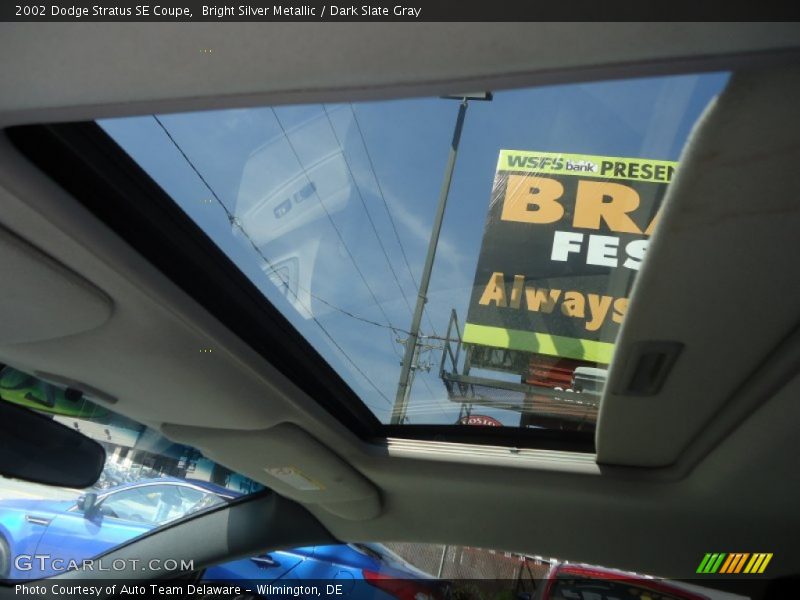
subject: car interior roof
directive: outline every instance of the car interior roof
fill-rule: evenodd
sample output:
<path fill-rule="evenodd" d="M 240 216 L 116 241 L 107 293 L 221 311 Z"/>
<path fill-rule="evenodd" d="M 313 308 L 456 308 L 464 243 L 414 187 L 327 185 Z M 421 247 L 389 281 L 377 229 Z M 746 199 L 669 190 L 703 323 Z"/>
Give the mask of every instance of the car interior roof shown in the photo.
<path fill-rule="evenodd" d="M 772 575 L 791 575 L 800 564 L 796 424 L 800 418 L 800 333 L 797 329 L 800 292 L 794 241 L 800 225 L 799 184 L 790 177 L 799 158 L 797 98 L 800 93 L 798 24 L 594 23 L 398 24 L 152 24 L 0 24 L 0 50 L 15 59 L 0 62 L 0 128 L 141 114 L 288 103 L 377 99 L 707 70 L 734 70 L 729 86 L 698 123 L 687 144 L 623 327 L 599 417 L 596 455 L 401 439 L 363 440 L 347 428 L 27 160 L 4 132 L 0 139 L 0 273 L 21 283 L 0 297 L 0 312 L 14 316 L 0 325 L 0 363 L 85 384 L 114 400 L 113 410 L 152 426 L 303 505 L 335 538 L 348 541 L 410 541 L 461 544 L 558 557 L 676 578 L 692 576 L 699 558 L 711 547 L 773 551 Z M 677 341 L 685 348 L 661 391 L 651 396 L 633 395 L 625 390 L 625 367 L 639 341 Z M 264 467 L 286 461 L 326 483 L 324 490 L 297 490 L 265 474 Z M 214 347 L 213 361 L 196 349 Z"/>

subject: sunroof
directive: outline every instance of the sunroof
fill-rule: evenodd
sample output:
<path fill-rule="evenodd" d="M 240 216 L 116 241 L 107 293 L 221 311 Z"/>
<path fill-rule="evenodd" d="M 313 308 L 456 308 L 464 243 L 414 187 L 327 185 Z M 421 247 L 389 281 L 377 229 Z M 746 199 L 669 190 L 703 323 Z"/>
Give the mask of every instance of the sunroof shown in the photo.
<path fill-rule="evenodd" d="M 267 107 L 101 120 L 99 125 L 148 173 L 335 370 L 383 424 L 492 426 L 592 432 L 615 340 L 667 188 L 677 168 L 679 154 L 694 123 L 727 82 L 728 74 L 714 73 L 499 91 L 490 99 L 429 98 L 367 103 Z M 446 202 L 440 232 L 435 219 Z"/>

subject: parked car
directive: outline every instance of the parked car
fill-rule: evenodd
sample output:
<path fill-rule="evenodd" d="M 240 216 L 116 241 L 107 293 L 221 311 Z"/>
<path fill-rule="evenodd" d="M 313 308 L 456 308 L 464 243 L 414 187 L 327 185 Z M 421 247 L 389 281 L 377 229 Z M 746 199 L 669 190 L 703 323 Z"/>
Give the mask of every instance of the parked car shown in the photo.
<path fill-rule="evenodd" d="M 374 600 L 393 598 L 400 600 L 441 600 L 449 596 L 449 582 L 437 579 L 413 566 L 381 544 L 356 543 L 295 548 L 291 550 L 271 552 L 250 558 L 230 562 L 207 569 L 204 575 L 205 580 L 245 580 L 253 584 L 249 589 L 258 592 L 258 584 L 293 585 L 316 583 L 323 585 L 339 585 L 338 593 L 351 599 L 368 598 Z M 263 596 L 272 595 L 264 591 Z"/>
<path fill-rule="evenodd" d="M 600 600 L 641 600 L 645 598 L 657 598 L 661 600 L 708 600 L 709 597 L 690 589 L 691 586 L 673 582 L 667 582 L 647 576 L 629 572 L 583 564 L 555 562 L 551 566 L 546 579 L 535 596 L 535 600 L 581 600 L 585 599 Z"/>
<path fill-rule="evenodd" d="M 70 561 L 79 561 L 94 557 L 113 547 L 166 523 L 235 498 L 238 494 L 220 486 L 205 482 L 165 477 L 123 484 L 100 491 L 84 493 L 74 500 L 9 499 L 0 501 L 0 578 L 22 578 L 27 579 L 44 577 L 69 568 Z M 34 557 L 49 555 L 47 560 Z"/>
<path fill-rule="evenodd" d="M 165 477 L 124 484 L 95 492 L 86 492 L 74 500 L 9 499 L 0 501 L 0 579 L 38 579 L 72 568 L 156 527 L 239 497 L 239 493 L 208 482 Z M 379 598 L 383 592 L 402 600 L 443 598 L 446 590 L 429 575 L 417 569 L 380 544 L 343 544 L 307 547 L 267 553 L 214 566 L 206 571 L 204 579 L 230 579 L 266 583 L 278 580 L 328 580 L 343 586 L 341 591 L 351 593 L 357 580 L 365 580 L 372 598 Z"/>

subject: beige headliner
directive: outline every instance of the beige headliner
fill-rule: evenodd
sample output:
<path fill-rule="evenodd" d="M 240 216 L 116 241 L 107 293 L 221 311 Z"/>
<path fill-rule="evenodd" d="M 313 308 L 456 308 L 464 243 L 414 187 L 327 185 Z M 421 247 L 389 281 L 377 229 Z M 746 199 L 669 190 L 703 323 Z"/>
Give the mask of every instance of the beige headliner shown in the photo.
<path fill-rule="evenodd" d="M 693 148 L 699 155 L 722 154 L 722 164 L 683 178 L 672 224 L 681 234 L 675 253 L 666 241 L 643 272 L 638 294 L 652 302 L 632 305 L 620 347 L 642 335 L 679 335 L 693 353 L 651 408 L 670 407 L 689 398 L 701 403 L 703 420 L 692 419 L 693 404 L 651 420 L 630 419 L 618 400 L 604 408 L 600 426 L 616 433 L 609 439 L 599 433 L 599 454 L 605 463 L 636 465 L 637 451 L 656 439 L 657 453 L 641 452 L 650 468 L 599 467 L 594 461 L 562 454 L 404 442 L 368 446 L 357 440 L 269 365 L 22 159 L 4 138 L 0 142 L 0 223 L 70 269 L 64 280 L 49 276 L 31 284 L 29 302 L 40 302 L 76 275 L 113 301 L 112 315 L 98 327 L 47 341 L 0 340 L 0 361 L 81 381 L 118 398 L 117 409 L 194 444 L 231 467 L 253 475 L 302 502 L 340 539 L 452 542 L 549 555 L 670 576 L 690 576 L 702 554 L 710 550 L 774 551 L 771 574 L 787 573 L 800 564 L 797 447 L 800 339 L 789 336 L 797 322 L 796 302 L 772 311 L 773 289 L 797 298 L 796 260 L 782 265 L 728 261 L 732 248 L 747 258 L 749 245 L 758 257 L 795 255 L 791 232 L 798 230 L 798 185 L 788 167 L 769 170 L 773 140 L 784 140 L 785 160 L 797 158 L 798 115 L 792 108 L 799 74 L 787 70 L 741 76 L 723 106 L 732 112 L 697 135 Z M 794 62 L 800 31 L 795 24 L 412 24 L 356 26 L 351 24 L 259 25 L 208 24 L 154 25 L 2 25 L 0 31 L 1 62 L 0 125 L 267 103 L 387 97 L 603 77 L 726 67 L 726 54 L 746 66 Z M 734 338 L 715 321 L 668 310 L 669 281 L 686 275 L 686 249 L 700 243 L 708 269 L 690 279 L 702 304 L 720 303 L 728 323 L 732 317 L 718 290 L 764 292 L 763 319 L 744 319 Z M 324 478 L 341 482 L 330 497 L 301 495 L 280 487 L 261 470 L 277 452 Z M 732 181 L 724 190 L 743 203 L 760 189 L 747 179 L 768 174 L 770 196 L 750 202 L 746 219 L 724 212 L 725 198 L 702 184 L 714 174 Z M 731 129 L 748 100 L 777 108 L 767 131 Z M 719 244 L 710 243 L 701 226 L 704 218 L 723 222 L 727 229 Z M 292 441 L 284 423 L 295 423 L 311 434 Z M 14 315 L 23 297 L 0 301 L 3 314 Z M 742 148 L 762 161 L 730 166 Z M 76 307 L 66 301 L 58 307 L 58 319 L 69 322 Z M 213 358 L 196 352 L 198 347 L 215 347 Z M 723 346 L 743 354 L 713 351 Z"/>
<path fill-rule="evenodd" d="M 42 120 L 41 109 L 56 109 L 48 115 L 61 120 L 190 109 L 311 100 L 368 98 L 470 90 L 479 82 L 487 82 L 491 89 L 533 82 L 551 82 L 620 75 L 641 70 L 661 72 L 684 68 L 713 68 L 720 56 L 797 48 L 797 24 L 583 23 L 569 24 L 472 23 L 452 24 L 392 24 L 314 23 L 286 25 L 214 23 L 162 24 L 4 24 L 0 24 L 0 46 L 2 50 L 0 114 L 15 120 Z"/>

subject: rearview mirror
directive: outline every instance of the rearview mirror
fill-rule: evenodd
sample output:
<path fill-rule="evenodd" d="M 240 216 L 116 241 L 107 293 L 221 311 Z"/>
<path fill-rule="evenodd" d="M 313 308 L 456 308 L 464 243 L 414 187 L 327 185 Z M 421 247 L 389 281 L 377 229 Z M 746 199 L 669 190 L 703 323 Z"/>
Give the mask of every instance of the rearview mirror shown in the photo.
<path fill-rule="evenodd" d="M 105 449 L 97 442 L 49 417 L 8 402 L 0 400 L 0 439 L 4 440 L 0 454 L 0 475 L 32 482 L 62 487 L 85 488 L 95 484 L 103 469 L 106 457 Z"/>

